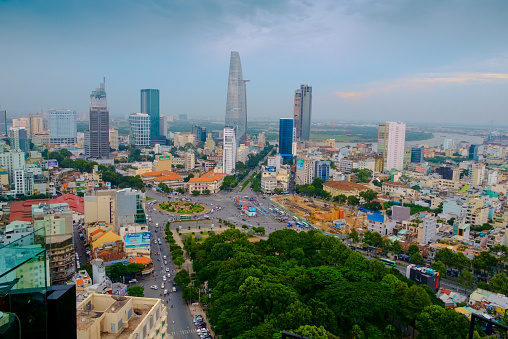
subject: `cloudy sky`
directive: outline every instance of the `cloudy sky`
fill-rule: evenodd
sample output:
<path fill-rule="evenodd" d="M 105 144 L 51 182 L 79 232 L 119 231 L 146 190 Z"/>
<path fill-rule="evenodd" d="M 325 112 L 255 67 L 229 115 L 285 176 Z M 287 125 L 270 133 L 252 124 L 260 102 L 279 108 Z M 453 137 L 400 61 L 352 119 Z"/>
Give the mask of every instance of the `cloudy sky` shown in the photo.
<path fill-rule="evenodd" d="M 303 83 L 313 86 L 313 120 L 358 120 L 367 121 L 394 120 L 447 123 L 463 122 L 508 125 L 508 2 L 504 0 L 288 0 L 153 0 L 63 1 L 0 0 L 0 105 L 12 116 L 61 107 L 87 112 L 90 92 L 105 78 L 110 113 L 117 116 L 139 111 L 139 89 L 158 88 L 161 92 L 161 114 L 172 115 L 186 113 L 191 117 L 224 116 L 230 51 L 240 52 L 245 79 L 251 80 L 247 88 L 249 118 L 291 117 L 294 91 Z"/>

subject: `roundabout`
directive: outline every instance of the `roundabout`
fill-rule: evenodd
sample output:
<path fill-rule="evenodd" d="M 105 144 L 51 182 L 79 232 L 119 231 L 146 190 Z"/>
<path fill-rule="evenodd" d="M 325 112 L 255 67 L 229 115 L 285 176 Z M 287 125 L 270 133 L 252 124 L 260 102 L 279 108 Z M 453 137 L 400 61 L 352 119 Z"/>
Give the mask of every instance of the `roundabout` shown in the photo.
<path fill-rule="evenodd" d="M 185 215 L 195 215 L 205 213 L 211 210 L 207 207 L 198 203 L 180 201 L 178 202 L 162 202 L 155 205 L 154 207 L 160 211 L 167 212 L 172 214 Z"/>

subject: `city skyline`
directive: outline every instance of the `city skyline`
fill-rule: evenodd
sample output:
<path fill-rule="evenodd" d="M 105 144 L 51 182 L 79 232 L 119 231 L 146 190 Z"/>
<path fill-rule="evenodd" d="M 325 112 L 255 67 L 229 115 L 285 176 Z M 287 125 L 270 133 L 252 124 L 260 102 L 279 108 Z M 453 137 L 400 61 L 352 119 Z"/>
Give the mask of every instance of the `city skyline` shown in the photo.
<path fill-rule="evenodd" d="M 0 72 L 1 79 L 9 79 L 0 84 L 1 104 L 9 116 L 26 115 L 55 107 L 69 107 L 80 113 L 86 111 L 87 101 L 83 96 L 99 77 L 107 76 L 111 116 L 125 116 L 138 110 L 137 95 L 140 88 L 159 88 L 161 92 L 161 115 L 188 114 L 193 117 L 224 115 L 225 74 L 228 66 L 225 60 L 232 49 L 240 52 L 252 83 L 249 87 L 249 113 L 258 117 L 283 117 L 292 112 L 292 92 L 301 83 L 311 83 L 316 90 L 313 110 L 314 120 L 354 118 L 371 121 L 383 114 L 383 120 L 428 121 L 451 123 L 457 121 L 482 122 L 486 120 L 505 120 L 506 102 L 503 95 L 508 89 L 508 48 L 503 44 L 508 6 L 504 1 L 491 1 L 488 5 L 472 1 L 432 3 L 389 1 L 366 6 L 361 2 L 303 2 L 243 3 L 236 6 L 227 6 L 218 2 L 203 4 L 192 2 L 179 4 L 151 1 L 143 3 L 111 1 L 107 3 L 67 4 L 55 2 L 53 6 L 31 2 L 5 2 L 0 3 L 0 26 L 11 33 L 0 38 L 5 50 L 0 59 L 5 66 Z M 63 44 L 81 53 L 55 53 Z M 209 33 L 199 29 L 203 23 L 212 28 Z M 162 33 L 177 29 L 180 34 L 170 36 Z M 31 92 L 31 100 L 23 100 L 23 92 Z M 130 25 L 141 20 L 152 25 Z M 141 49 L 133 41 L 141 41 Z M 101 48 L 100 56 L 94 51 Z M 83 48 L 95 44 L 93 49 Z"/>

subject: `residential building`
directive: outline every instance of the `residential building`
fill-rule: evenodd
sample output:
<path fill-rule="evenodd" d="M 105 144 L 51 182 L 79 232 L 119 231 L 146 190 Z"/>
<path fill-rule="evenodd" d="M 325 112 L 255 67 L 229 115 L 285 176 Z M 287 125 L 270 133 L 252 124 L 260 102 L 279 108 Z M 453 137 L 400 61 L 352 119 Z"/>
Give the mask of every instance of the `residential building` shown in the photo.
<path fill-rule="evenodd" d="M 397 182 L 383 182 L 381 192 L 386 195 L 387 194 L 391 196 L 396 195 L 397 195 L 404 197 L 414 197 L 417 195 L 417 191 L 409 187 L 405 184 L 404 184 Z"/>
<path fill-rule="evenodd" d="M 413 163 L 423 163 L 424 161 L 424 147 L 415 147 L 411 148 L 411 158 L 410 162 Z"/>
<path fill-rule="evenodd" d="M 130 135 L 130 141 L 131 145 L 137 148 L 146 148 L 150 146 L 151 128 L 151 118 L 148 114 L 144 113 L 133 113 L 129 115 Z"/>
<path fill-rule="evenodd" d="M 347 181 L 330 181 L 323 184 L 323 190 L 329 193 L 333 197 L 343 194 L 347 196 L 353 195 L 354 196 L 358 196 L 360 192 L 368 190 L 368 187 L 363 185 L 354 183 Z"/>
<path fill-rule="evenodd" d="M 328 146 L 334 149 L 336 144 L 336 140 L 334 139 L 328 139 L 324 140 L 326 146 Z"/>
<path fill-rule="evenodd" d="M 367 227 L 369 231 L 378 233 L 382 236 L 391 235 L 393 234 L 393 229 L 395 228 L 396 222 L 388 219 L 386 215 L 379 212 L 375 212 L 367 215 Z"/>
<path fill-rule="evenodd" d="M 18 150 L 27 153 L 30 149 L 30 142 L 28 138 L 28 133 L 26 128 L 22 127 L 13 127 L 9 129 L 9 135 L 10 145 L 11 149 L 16 150 Z"/>
<path fill-rule="evenodd" d="M 28 129 L 29 129 L 29 119 L 27 118 L 16 118 L 12 119 L 12 127 L 16 128 L 17 127 L 22 127 Z"/>
<path fill-rule="evenodd" d="M 114 129 L 115 128 L 110 128 L 109 131 L 109 138 L 110 148 L 114 150 L 118 150 L 119 147 L 118 130 Z"/>
<path fill-rule="evenodd" d="M 237 146 L 237 142 L 234 128 L 229 127 L 225 127 L 224 130 L 223 156 L 223 172 L 227 174 L 234 174 L 236 166 L 236 160 L 237 152 L 236 150 Z"/>
<path fill-rule="evenodd" d="M 76 144 L 77 140 L 77 130 L 76 111 L 72 111 L 67 109 L 51 109 L 48 113 L 48 125 L 50 137 L 50 144 L 63 145 Z"/>
<path fill-rule="evenodd" d="M 486 173 L 485 165 L 481 163 L 470 164 L 468 176 L 469 176 L 469 183 L 474 186 L 477 187 L 482 185 L 485 178 L 485 171 Z"/>
<path fill-rule="evenodd" d="M 160 114 L 159 109 L 159 89 L 141 89 L 141 113 L 146 113 L 149 117 L 149 129 L 150 127 L 149 138 L 152 140 L 158 139 L 159 135 Z"/>
<path fill-rule="evenodd" d="M 284 159 L 291 159 L 292 161 L 293 155 L 293 119 L 285 118 L 281 118 L 279 125 L 279 153 Z"/>
<path fill-rule="evenodd" d="M 250 153 L 250 148 L 244 144 L 242 142 L 237 149 L 237 154 L 236 161 L 239 162 L 246 164 L 248 160 L 248 156 Z"/>
<path fill-rule="evenodd" d="M 404 161 L 405 140 L 406 124 L 399 122 L 387 122 L 385 123 L 380 123 L 378 130 L 378 140 L 377 151 L 378 155 L 383 157 L 384 161 L 384 170 L 389 171 L 392 169 L 401 170 L 403 169 Z"/>
<path fill-rule="evenodd" d="M 423 223 L 418 224 L 418 243 L 422 245 L 427 245 L 432 242 L 437 240 L 436 235 L 437 237 L 437 220 L 434 216 L 428 215 L 423 218 Z"/>
<path fill-rule="evenodd" d="M 43 118 L 41 114 L 37 113 L 38 114 L 29 114 L 29 119 L 30 131 L 29 136 L 32 137 L 39 134 L 44 134 L 44 129 Z"/>
<path fill-rule="evenodd" d="M 313 169 L 313 159 L 307 158 L 298 158 L 296 162 L 296 171 L 295 184 L 298 185 L 308 185 L 312 183 L 314 176 Z"/>
<path fill-rule="evenodd" d="M 109 294 L 92 293 L 77 306 L 76 311 L 77 335 L 79 339 L 124 338 L 128 339 L 145 338 L 163 339 L 168 333 L 167 315 L 167 310 L 160 298 L 149 298 L 124 296 L 120 298 Z"/>
<path fill-rule="evenodd" d="M 294 120 L 293 124 L 296 129 L 296 140 L 306 141 L 310 140 L 311 119 L 312 109 L 312 87 L 302 83 L 301 88 L 295 91 L 294 106 Z"/>
<path fill-rule="evenodd" d="M 171 153 L 166 155 L 160 155 L 156 156 L 156 160 L 154 162 L 153 167 L 154 171 L 162 171 L 166 170 L 171 171 L 172 167 L 172 157 Z"/>
<path fill-rule="evenodd" d="M 246 88 L 246 80 L 243 79 L 243 75 L 240 57 L 238 52 L 234 51 L 231 51 L 228 87 L 226 108 L 225 121 L 225 125 L 230 127 L 233 129 L 235 136 L 235 140 L 238 144 L 242 143 L 246 140 L 247 122 L 247 111 Z"/>
<path fill-rule="evenodd" d="M 281 154 L 276 154 L 273 156 L 269 156 L 267 159 L 267 166 L 276 168 L 277 171 L 281 169 L 280 168 L 283 164 L 283 159 Z"/>
<path fill-rule="evenodd" d="M 11 150 L 7 152 L 0 153 L 0 168 L 7 170 L 9 174 L 9 181 L 12 186 L 14 182 L 14 174 L 16 170 L 23 170 L 25 167 L 25 153 L 20 150 Z"/>
<path fill-rule="evenodd" d="M 7 136 L 7 125 L 6 110 L 1 110 L 1 107 L 0 110 L 0 136 Z"/>
<path fill-rule="evenodd" d="M 195 167 L 195 156 L 194 152 L 186 152 L 184 156 L 184 168 L 188 171 L 193 171 Z"/>
<path fill-rule="evenodd" d="M 313 177 L 315 178 L 319 178 L 325 181 L 329 181 L 329 177 L 331 161 L 328 161 L 314 160 Z"/>
<path fill-rule="evenodd" d="M 159 121 L 159 136 L 162 136 L 166 138 L 168 137 L 168 124 L 167 117 L 165 116 L 160 116 Z"/>
<path fill-rule="evenodd" d="M 263 193 L 273 193 L 277 189 L 283 192 L 288 192 L 290 185 L 290 168 L 287 164 L 279 168 L 268 166 L 262 166 L 261 177 L 261 188 Z"/>
<path fill-rule="evenodd" d="M 424 284 L 430 287 L 434 293 L 438 291 L 440 282 L 439 272 L 426 267 L 420 267 L 411 263 L 406 269 L 406 278 L 410 279 L 417 284 Z"/>
<path fill-rule="evenodd" d="M 451 180 L 455 179 L 454 178 L 454 169 L 450 167 L 446 166 L 440 166 L 433 171 L 438 174 L 441 175 L 442 179 Z"/>
<path fill-rule="evenodd" d="M 109 110 L 107 106 L 107 101 L 105 87 L 105 81 L 99 85 L 101 86 L 93 91 L 90 96 L 89 126 L 89 130 L 85 135 L 85 141 L 86 145 L 85 150 L 85 155 L 87 158 L 98 159 L 108 159 L 110 154 L 109 143 Z"/>
<path fill-rule="evenodd" d="M 214 194 L 218 193 L 223 182 L 225 177 L 224 173 L 214 173 L 213 171 L 209 171 L 209 172 L 198 178 L 190 178 L 188 184 L 188 191 L 190 192 L 195 191 L 199 191 L 202 195 L 205 190 L 207 194 Z"/>
<path fill-rule="evenodd" d="M 453 139 L 449 138 L 444 138 L 443 145 L 443 150 L 453 149 L 455 148 Z"/>

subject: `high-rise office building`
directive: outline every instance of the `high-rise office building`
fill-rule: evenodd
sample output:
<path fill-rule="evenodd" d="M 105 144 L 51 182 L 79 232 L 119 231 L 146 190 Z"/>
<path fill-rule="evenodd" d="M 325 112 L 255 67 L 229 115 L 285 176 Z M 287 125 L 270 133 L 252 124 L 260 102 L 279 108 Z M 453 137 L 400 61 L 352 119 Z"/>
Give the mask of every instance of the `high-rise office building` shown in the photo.
<path fill-rule="evenodd" d="M 412 148 L 411 149 L 411 163 L 423 163 L 424 159 L 424 148 L 422 147 L 414 147 Z"/>
<path fill-rule="evenodd" d="M 161 116 L 159 119 L 159 136 L 161 136 L 167 138 L 168 134 L 168 124 L 167 117 L 165 116 Z"/>
<path fill-rule="evenodd" d="M 105 87 L 105 81 L 99 85 L 101 86 L 93 91 L 90 96 L 89 128 L 89 132 L 85 134 L 85 139 L 88 143 L 85 148 L 86 158 L 102 159 L 108 159 L 110 154 L 109 149 L 109 111 L 107 105 L 107 101 Z"/>
<path fill-rule="evenodd" d="M 6 110 L 0 110 L 0 135 L 7 135 L 7 125 Z"/>
<path fill-rule="evenodd" d="M 159 89 L 141 89 L 141 113 L 145 113 L 149 115 L 150 119 L 150 139 L 154 140 L 158 138 L 160 134 L 159 127 L 160 122 L 159 101 Z"/>
<path fill-rule="evenodd" d="M 225 127 L 224 130 L 223 156 L 223 172 L 227 174 L 234 174 L 236 165 L 237 145 L 235 131 L 232 127 Z"/>
<path fill-rule="evenodd" d="M 302 84 L 299 90 L 295 90 L 294 107 L 294 126 L 296 129 L 296 138 L 303 141 L 307 141 L 310 140 L 311 119 L 312 107 L 312 87 L 305 84 Z"/>
<path fill-rule="evenodd" d="M 201 141 L 205 142 L 207 133 L 206 132 L 206 127 L 195 125 L 192 128 L 192 132 L 195 136 L 197 141 Z"/>
<path fill-rule="evenodd" d="M 132 146 L 139 148 L 146 147 L 150 147 L 151 118 L 148 114 L 144 113 L 133 113 L 129 115 L 130 133 L 130 141 Z"/>
<path fill-rule="evenodd" d="M 404 163 L 405 139 L 406 124 L 399 122 L 388 122 L 384 123 L 380 123 L 378 129 L 378 140 L 377 151 L 378 155 L 383 157 L 384 161 L 384 170 L 389 171 L 392 169 L 403 170 Z"/>
<path fill-rule="evenodd" d="M 452 149 L 454 149 L 454 143 L 453 139 L 449 138 L 444 138 L 443 145 L 443 150 Z"/>
<path fill-rule="evenodd" d="M 50 140 L 50 144 L 65 145 L 71 144 L 75 144 L 77 141 L 77 132 L 76 111 L 72 111 L 67 109 L 51 109 L 48 113 L 48 123 Z"/>
<path fill-rule="evenodd" d="M 281 118 L 279 126 L 279 153 L 284 159 L 293 159 L 293 119 L 287 118 Z"/>
<path fill-rule="evenodd" d="M 469 159 L 473 160 L 477 160 L 479 159 L 478 154 L 478 150 L 479 146 L 477 145 L 470 145 L 469 150 Z"/>
<path fill-rule="evenodd" d="M 325 181 L 325 182 L 329 181 L 329 174 L 331 165 L 331 161 L 326 161 L 314 160 L 313 177 L 314 178 L 319 178 Z"/>
<path fill-rule="evenodd" d="M 28 133 L 25 127 L 13 127 L 8 130 L 10 131 L 9 132 L 10 146 L 12 150 L 19 150 L 23 152 L 28 152 L 29 150 L 29 144 Z"/>
<path fill-rule="evenodd" d="M 229 75 L 227 98 L 225 121 L 225 125 L 233 128 L 236 134 L 236 141 L 240 143 L 244 142 L 246 138 L 247 122 L 246 80 L 243 79 L 242 67 L 239 53 L 235 51 L 231 51 Z"/>

